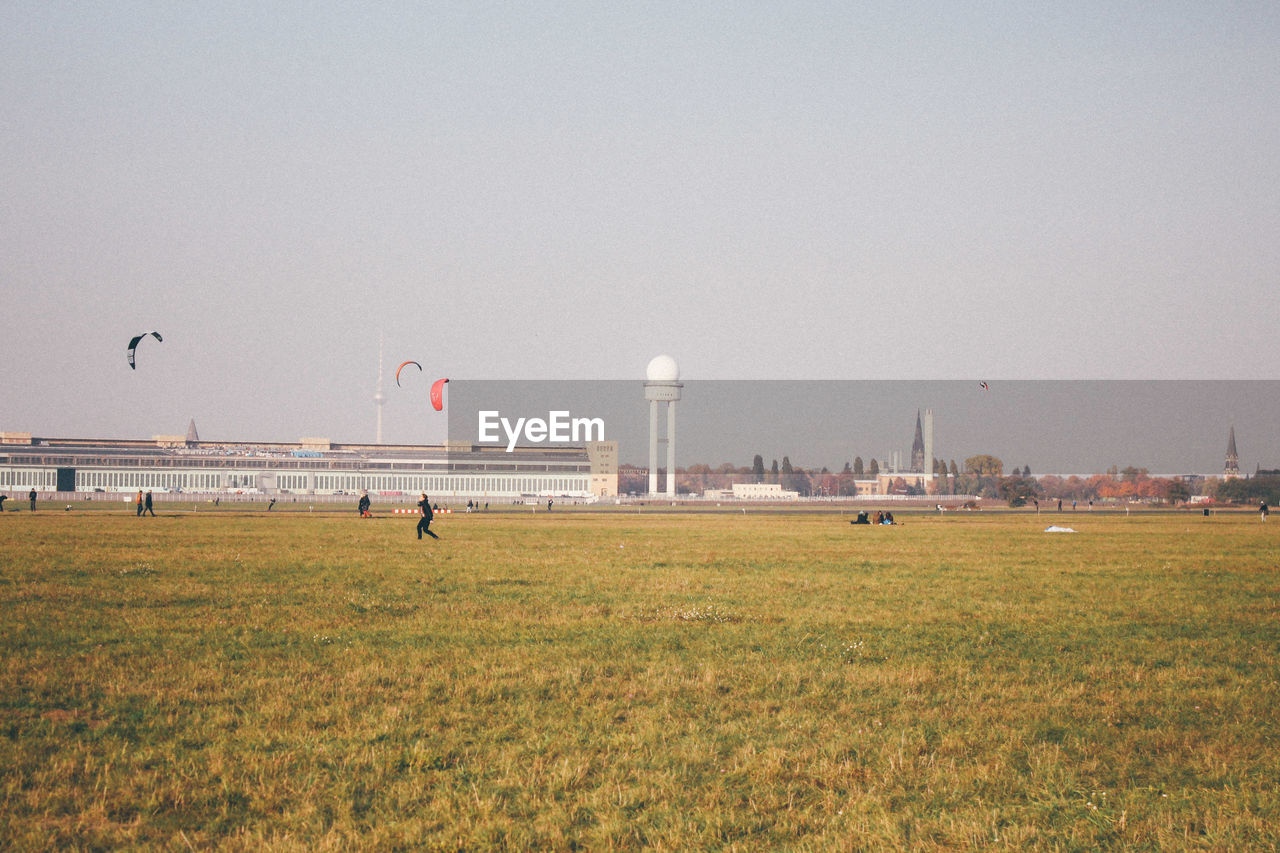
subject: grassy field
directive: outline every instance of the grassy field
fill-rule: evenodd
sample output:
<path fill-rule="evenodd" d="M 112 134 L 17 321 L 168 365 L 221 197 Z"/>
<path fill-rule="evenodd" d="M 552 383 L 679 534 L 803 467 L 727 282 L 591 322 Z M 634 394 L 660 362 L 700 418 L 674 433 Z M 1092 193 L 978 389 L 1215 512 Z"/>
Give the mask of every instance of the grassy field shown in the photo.
<path fill-rule="evenodd" d="M 1042 533 L 1055 516 L 976 514 L 907 517 L 899 528 L 853 527 L 837 516 L 556 514 L 448 515 L 434 525 L 442 541 L 416 541 L 413 517 L 203 512 L 166 515 L 137 520 L 130 511 L 6 513 L 0 519 L 0 848 L 9 849 L 613 849 L 1273 849 L 1280 844 L 1280 524 L 1242 517 L 1061 515 L 1079 534 Z"/>

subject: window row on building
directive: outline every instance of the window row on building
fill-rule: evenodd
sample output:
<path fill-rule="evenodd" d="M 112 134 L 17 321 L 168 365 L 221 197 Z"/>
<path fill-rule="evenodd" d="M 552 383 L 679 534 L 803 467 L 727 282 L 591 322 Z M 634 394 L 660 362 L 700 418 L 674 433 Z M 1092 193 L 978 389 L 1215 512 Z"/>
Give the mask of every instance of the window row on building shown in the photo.
<path fill-rule="evenodd" d="M 25 489 L 50 490 L 56 487 L 56 473 L 54 469 L 26 468 L 0 468 L 0 490 Z"/>
<path fill-rule="evenodd" d="M 433 494 L 502 495 L 514 496 L 550 492 L 560 494 L 590 493 L 590 475 L 567 477 L 432 475 L 388 475 L 376 474 L 342 475 L 320 474 L 315 476 L 315 490 L 319 492 L 352 491 L 366 489 L 371 491 L 398 492 L 425 492 Z M 295 490 L 309 488 L 305 485 L 288 485 L 284 476 L 276 476 L 276 488 Z"/>
<path fill-rule="evenodd" d="M 524 476 L 344 474 L 274 474 L 274 485 L 270 484 L 271 475 L 240 471 L 198 472 L 135 470 L 92 471 L 75 470 L 74 481 L 76 491 L 128 492 L 137 490 L 194 491 L 225 489 L 269 489 L 299 492 L 335 493 L 365 490 L 385 492 L 480 495 L 573 494 L 590 492 L 590 476 Z M 28 489 L 51 490 L 57 488 L 57 469 L 11 468 L 0 470 L 0 490 Z"/>
<path fill-rule="evenodd" d="M 145 489 L 159 489 L 172 491 L 216 489 L 221 487 L 222 475 L 218 473 L 122 470 L 114 471 L 91 471 L 77 470 L 75 476 L 76 491 L 111 491 Z M 229 477 L 236 483 L 227 482 L 230 487 L 253 482 L 256 477 L 252 473 Z"/>

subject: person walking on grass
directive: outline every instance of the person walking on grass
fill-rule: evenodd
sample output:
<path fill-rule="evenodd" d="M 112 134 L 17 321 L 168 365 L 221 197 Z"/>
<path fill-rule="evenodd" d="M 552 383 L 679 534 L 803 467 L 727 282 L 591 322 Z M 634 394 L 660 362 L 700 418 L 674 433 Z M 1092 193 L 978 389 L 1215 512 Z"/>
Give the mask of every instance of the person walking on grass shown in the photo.
<path fill-rule="evenodd" d="M 151 517 L 155 517 L 153 506 L 153 501 L 152 490 L 147 490 L 144 501 L 144 508 L 143 515 L 150 513 Z"/>
<path fill-rule="evenodd" d="M 1265 500 L 1261 500 L 1259 506 L 1260 518 L 1262 522 L 1266 522 L 1269 514 L 1269 507 Z"/>
<path fill-rule="evenodd" d="M 30 511 L 32 512 L 36 511 L 37 492 L 33 487 L 28 494 L 29 499 Z"/>
<path fill-rule="evenodd" d="M 144 497 L 141 488 L 137 493 L 135 503 L 136 517 L 142 517 L 144 510 Z"/>
<path fill-rule="evenodd" d="M 433 519 L 434 514 L 430 503 L 425 492 L 421 494 L 421 498 L 417 505 L 421 511 L 421 516 L 417 525 L 417 538 L 421 540 L 424 532 L 431 537 L 438 540 L 440 537 L 429 529 L 429 525 Z"/>

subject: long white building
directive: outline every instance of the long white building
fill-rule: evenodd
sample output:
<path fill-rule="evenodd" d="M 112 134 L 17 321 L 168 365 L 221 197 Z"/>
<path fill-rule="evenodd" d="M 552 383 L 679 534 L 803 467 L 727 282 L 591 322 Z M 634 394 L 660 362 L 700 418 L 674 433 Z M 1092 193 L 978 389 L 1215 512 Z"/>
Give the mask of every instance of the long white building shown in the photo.
<path fill-rule="evenodd" d="M 150 440 L 126 440 L 35 437 L 28 433 L 0 432 L 0 491 L 135 492 L 140 489 L 169 492 L 239 492 L 269 494 L 332 495 L 368 491 L 388 496 L 414 496 L 424 491 L 433 497 L 491 500 L 513 500 L 532 496 L 581 498 L 617 495 L 617 442 L 589 442 L 580 447 L 518 447 L 508 453 L 505 447 L 453 442 L 441 446 L 336 444 L 326 439 L 300 439 L 297 443 L 203 441 L 181 436 L 157 436 Z"/>

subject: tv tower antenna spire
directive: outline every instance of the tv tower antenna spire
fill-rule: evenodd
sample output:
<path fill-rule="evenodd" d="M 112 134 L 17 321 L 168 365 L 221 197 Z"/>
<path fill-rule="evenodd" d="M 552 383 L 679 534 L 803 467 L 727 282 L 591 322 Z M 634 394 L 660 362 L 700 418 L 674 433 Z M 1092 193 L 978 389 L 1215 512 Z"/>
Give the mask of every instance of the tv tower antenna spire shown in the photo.
<path fill-rule="evenodd" d="M 376 443 L 380 445 L 383 441 L 382 416 L 382 409 L 386 401 L 386 397 L 383 390 L 383 336 L 380 331 L 379 344 L 379 353 L 378 376 L 374 400 L 376 407 Z"/>

